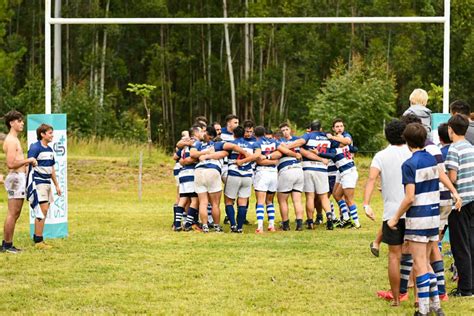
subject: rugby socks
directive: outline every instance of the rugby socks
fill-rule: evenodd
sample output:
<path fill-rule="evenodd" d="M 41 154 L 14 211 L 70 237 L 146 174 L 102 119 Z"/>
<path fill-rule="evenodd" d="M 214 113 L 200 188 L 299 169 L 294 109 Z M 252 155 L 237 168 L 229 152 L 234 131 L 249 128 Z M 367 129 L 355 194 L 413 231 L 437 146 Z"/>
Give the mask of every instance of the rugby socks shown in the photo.
<path fill-rule="evenodd" d="M 38 236 L 34 234 L 33 237 L 33 241 L 34 239 L 35 244 L 38 243 L 43 242 L 43 236 Z"/>
<path fill-rule="evenodd" d="M 332 220 L 333 218 L 333 213 L 331 211 L 327 211 L 329 212 L 326 212 L 326 217 L 328 221 Z"/>
<path fill-rule="evenodd" d="M 229 219 L 231 227 L 236 225 L 235 214 L 235 210 L 233 205 L 227 205 L 225 207 L 225 211 L 228 219 Z"/>
<path fill-rule="evenodd" d="M 296 230 L 302 230 L 303 224 L 303 219 L 296 219 Z"/>
<path fill-rule="evenodd" d="M 2 243 L 2 248 L 4 249 L 8 249 L 13 247 L 13 242 L 10 242 L 8 243 L 3 240 Z"/>
<path fill-rule="evenodd" d="M 444 261 L 441 260 L 433 262 L 432 261 L 431 265 L 436 275 L 437 281 L 437 287 L 439 295 L 444 295 L 446 292 L 445 285 L 444 266 L 443 262 Z"/>
<path fill-rule="evenodd" d="M 192 226 L 193 223 L 195 223 L 195 217 L 198 216 L 198 210 L 194 208 L 190 207 L 189 206 L 188 212 L 186 217 L 186 221 L 185 226 L 188 227 Z"/>
<path fill-rule="evenodd" d="M 345 201 L 343 200 L 341 200 L 337 202 L 342 213 L 343 220 L 349 220 L 349 210 Z"/>
<path fill-rule="evenodd" d="M 417 293 L 418 301 L 419 313 L 426 315 L 430 312 L 430 276 L 429 272 L 417 277 L 416 278 Z"/>
<path fill-rule="evenodd" d="M 238 206 L 237 217 L 237 229 L 242 229 L 245 222 L 248 208 L 248 206 Z"/>
<path fill-rule="evenodd" d="M 274 206 L 273 204 L 269 204 L 265 207 L 267 207 L 267 212 L 269 224 L 269 227 L 274 227 L 275 217 L 275 211 Z"/>
<path fill-rule="evenodd" d="M 354 205 L 349 206 L 350 216 L 357 227 L 358 226 L 360 225 L 358 215 L 357 208 L 356 204 L 352 204 Z"/>
<path fill-rule="evenodd" d="M 330 204 L 332 216 L 332 219 L 335 219 L 336 218 L 335 211 L 334 203 L 331 201 Z"/>
<path fill-rule="evenodd" d="M 440 302 L 438 289 L 437 282 L 437 277 L 434 273 L 429 273 L 430 280 L 429 297 L 429 306 L 431 309 L 438 310 L 440 307 Z"/>
<path fill-rule="evenodd" d="M 210 203 L 209 202 L 207 208 L 208 218 L 208 222 L 209 224 L 213 224 L 214 222 L 213 223 L 212 211 L 212 207 Z"/>
<path fill-rule="evenodd" d="M 442 254 L 442 241 L 439 241 L 438 244 L 438 248 L 441 254 Z"/>
<path fill-rule="evenodd" d="M 175 214 L 174 225 L 175 229 L 179 229 L 181 226 L 182 219 L 184 214 L 185 210 L 183 207 L 177 206 L 175 210 Z"/>
<path fill-rule="evenodd" d="M 282 223 L 282 229 L 285 231 L 289 231 L 290 229 L 290 221 L 288 220 L 284 221 Z"/>
<path fill-rule="evenodd" d="M 256 210 L 256 214 L 257 218 L 258 229 L 263 229 L 264 213 L 265 212 L 264 205 L 260 204 L 257 204 Z"/>
<path fill-rule="evenodd" d="M 408 287 L 409 279 L 413 264 L 413 260 L 411 254 L 402 254 L 400 266 L 400 274 L 401 278 L 400 283 L 400 294 L 404 294 L 408 292 Z"/>

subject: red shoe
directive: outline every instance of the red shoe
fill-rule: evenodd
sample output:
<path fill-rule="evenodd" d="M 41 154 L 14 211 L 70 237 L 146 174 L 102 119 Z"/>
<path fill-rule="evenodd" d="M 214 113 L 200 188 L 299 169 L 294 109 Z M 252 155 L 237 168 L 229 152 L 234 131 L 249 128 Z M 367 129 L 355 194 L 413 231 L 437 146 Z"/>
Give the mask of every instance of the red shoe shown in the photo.
<path fill-rule="evenodd" d="M 440 301 L 444 301 L 445 302 L 449 300 L 448 294 L 447 293 L 439 295 L 439 297 Z"/>
<path fill-rule="evenodd" d="M 406 293 L 400 294 L 399 297 L 400 302 L 407 301 L 409 300 L 408 292 Z"/>
<path fill-rule="evenodd" d="M 388 301 L 390 301 L 394 299 L 393 294 L 391 290 L 386 290 L 388 291 L 378 291 L 377 294 L 378 297 Z M 408 293 L 403 293 L 405 294 L 400 294 L 399 297 L 400 302 L 404 301 L 408 301 L 409 297 L 408 298 Z"/>
<path fill-rule="evenodd" d="M 270 232 L 276 232 L 276 231 L 275 227 L 271 226 L 273 227 L 268 227 L 267 231 L 268 230 Z"/>
<path fill-rule="evenodd" d="M 257 228 L 255 231 L 256 234 L 263 234 L 263 229 L 261 229 Z"/>

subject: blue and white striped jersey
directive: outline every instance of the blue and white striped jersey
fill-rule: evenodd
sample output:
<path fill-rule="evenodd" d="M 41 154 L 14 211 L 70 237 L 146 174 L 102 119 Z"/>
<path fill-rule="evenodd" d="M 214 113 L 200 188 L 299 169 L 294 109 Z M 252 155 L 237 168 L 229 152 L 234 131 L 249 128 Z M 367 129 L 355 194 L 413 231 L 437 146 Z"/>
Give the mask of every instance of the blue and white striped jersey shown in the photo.
<path fill-rule="evenodd" d="M 327 165 L 328 177 L 332 177 L 336 178 L 338 170 L 333 160 L 329 160 L 329 164 Z"/>
<path fill-rule="evenodd" d="M 336 153 L 333 159 L 332 159 L 341 175 L 349 171 L 353 168 L 355 168 L 355 164 L 351 152 L 350 144 L 340 148 L 340 143 L 336 141 L 332 140 L 331 145 L 332 151 Z M 342 136 L 346 138 L 350 138 L 352 141 L 352 136 L 347 132 L 343 132 Z"/>
<path fill-rule="evenodd" d="M 36 185 L 41 184 L 50 184 L 53 170 L 55 164 L 54 153 L 52 148 L 48 146 L 43 146 L 40 141 L 32 144 L 28 151 L 28 158 L 35 158 L 39 164 L 35 167 L 33 167 L 33 179 Z"/>
<path fill-rule="evenodd" d="M 435 158 L 425 150 L 421 150 L 413 153 L 412 157 L 405 161 L 402 165 L 402 181 L 404 185 L 411 184 L 415 184 L 415 200 L 406 214 L 406 228 L 405 235 L 431 236 L 438 235 L 439 231 L 439 223 L 440 217 L 439 204 L 440 200 L 439 185 L 439 173 L 438 164 Z"/>
<path fill-rule="evenodd" d="M 182 166 L 179 172 L 178 179 L 179 179 L 179 183 L 182 184 L 190 182 L 194 182 L 194 174 L 195 168 L 197 163 L 194 163 Z M 187 146 L 186 146 L 179 150 L 180 161 L 190 157 L 190 151 L 191 147 Z"/>
<path fill-rule="evenodd" d="M 222 127 L 220 138 L 225 142 L 229 142 L 234 140 L 234 136 L 232 132 L 229 132 L 225 126 L 223 129 Z"/>
<path fill-rule="evenodd" d="M 262 137 L 256 141 L 254 145 L 256 150 L 257 148 L 261 149 L 261 154 L 266 156 L 271 154 L 277 150 L 278 145 L 279 147 L 279 143 L 276 139 L 270 138 Z M 262 170 L 273 170 L 277 167 L 274 165 L 265 166 L 257 164 L 256 169 L 257 171 Z"/>
<path fill-rule="evenodd" d="M 301 166 L 300 161 L 293 157 L 285 155 L 281 155 L 283 156 L 279 159 L 279 162 L 277 168 L 279 172 L 284 170 L 288 168 L 289 166 L 296 165 Z M 299 139 L 299 137 L 293 136 L 292 135 L 290 139 L 280 138 L 280 143 L 288 145 L 292 144 L 295 141 Z M 292 149 L 291 150 L 297 153 L 300 153 L 300 149 L 301 148 L 297 147 Z"/>
<path fill-rule="evenodd" d="M 225 150 L 223 148 L 225 142 L 221 141 L 222 142 L 214 142 L 212 141 L 208 142 L 204 142 L 198 141 L 192 146 L 195 148 L 199 151 L 203 151 L 213 148 L 215 152 L 221 151 Z M 196 165 L 196 169 L 199 168 L 215 169 L 220 173 L 221 173 L 222 167 L 223 165 L 221 160 L 211 159 L 206 159 L 208 160 L 201 161 Z"/>
<path fill-rule="evenodd" d="M 433 156 L 437 162 L 439 169 L 440 167 L 443 172 L 446 172 L 443 155 L 440 149 L 440 148 L 430 141 L 428 141 L 425 145 L 425 150 Z M 452 205 L 451 197 L 451 193 L 440 181 L 439 185 L 440 193 L 440 206 L 448 206 Z"/>
<path fill-rule="evenodd" d="M 326 133 L 317 131 L 313 131 L 305 134 L 301 137 L 306 141 L 306 144 L 302 147 L 306 150 L 310 150 L 317 149 L 321 153 L 327 153 L 330 148 L 331 144 L 330 140 L 327 138 Z M 327 172 L 327 165 L 319 161 L 315 161 L 304 157 L 303 158 L 302 166 L 304 171 L 314 171 Z"/>
<path fill-rule="evenodd" d="M 177 149 L 175 152 L 178 158 L 177 159 L 173 159 L 175 160 L 175 164 L 173 168 L 173 174 L 175 177 L 179 175 L 180 170 L 182 169 L 182 165 L 180 163 L 182 149 Z"/>
<path fill-rule="evenodd" d="M 229 166 L 228 171 L 228 176 L 245 177 L 253 177 L 253 172 L 252 163 L 250 162 L 238 167 L 236 163 L 237 160 L 245 159 L 237 152 L 231 151 L 228 157 L 228 162 Z M 232 141 L 231 143 L 236 144 L 247 152 L 253 154 L 254 152 L 255 145 L 250 143 L 245 138 L 239 138 Z"/>

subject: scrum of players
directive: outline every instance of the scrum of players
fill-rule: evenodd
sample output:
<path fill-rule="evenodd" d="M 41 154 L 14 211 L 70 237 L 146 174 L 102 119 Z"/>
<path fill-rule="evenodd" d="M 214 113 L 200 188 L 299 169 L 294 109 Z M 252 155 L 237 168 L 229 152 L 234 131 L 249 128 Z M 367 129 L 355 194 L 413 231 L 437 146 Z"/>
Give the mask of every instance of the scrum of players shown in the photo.
<path fill-rule="evenodd" d="M 315 225 L 323 225 L 326 217 L 326 229 L 332 230 L 336 228 L 361 228 L 354 196 L 358 175 L 352 155 L 358 150 L 353 144 L 352 137 L 346 130 L 342 119 L 334 119 L 331 132 L 323 132 L 320 120 L 310 122 L 303 136 L 295 136 L 289 123 L 282 123 L 276 132 L 247 120 L 240 127 L 238 117 L 234 115 L 226 115 L 224 128 L 219 122 L 208 124 L 206 117 L 198 117 L 188 131 L 183 131 L 180 139 L 176 145 L 174 173 L 177 189 L 176 203 L 173 207 L 174 219 L 172 229 L 177 231 L 224 232 L 221 222 L 221 198 L 224 194 L 225 215 L 224 224 L 229 224 L 231 233 L 242 233 L 244 225 L 249 225 L 247 214 L 249 209 L 255 209 L 257 222 L 255 233 L 262 234 L 265 230 L 264 223 L 266 210 L 268 232 L 291 230 L 289 217 L 290 209 L 289 199 L 291 199 L 295 214 L 296 222 L 295 230 L 314 229 Z M 277 227 L 275 223 L 275 199 L 279 205 L 281 224 Z M 255 193 L 256 204 L 250 207 L 249 202 L 252 192 L 252 186 Z M 334 204 L 330 199 L 331 195 L 339 209 L 336 215 Z M 303 203 L 303 192 L 306 198 Z"/>

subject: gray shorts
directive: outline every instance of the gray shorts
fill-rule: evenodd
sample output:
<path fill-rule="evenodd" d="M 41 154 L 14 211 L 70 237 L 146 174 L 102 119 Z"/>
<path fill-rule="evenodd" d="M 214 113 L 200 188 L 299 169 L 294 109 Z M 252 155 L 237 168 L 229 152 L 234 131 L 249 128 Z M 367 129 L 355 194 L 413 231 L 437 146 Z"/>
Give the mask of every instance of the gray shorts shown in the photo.
<path fill-rule="evenodd" d="M 24 199 L 26 196 L 26 175 L 25 173 L 15 172 L 10 172 L 5 179 L 4 185 L 7 192 L 8 198 L 9 199 Z"/>
<path fill-rule="evenodd" d="M 249 198 L 251 195 L 252 177 L 227 176 L 227 180 L 225 184 L 224 193 L 226 196 L 232 199 L 236 199 L 237 197 L 242 198 Z"/>
<path fill-rule="evenodd" d="M 208 168 L 196 168 L 195 171 L 194 178 L 195 192 L 199 194 L 202 193 L 214 193 L 222 191 L 221 183 L 220 174 L 216 169 Z"/>
<path fill-rule="evenodd" d="M 277 192 L 284 193 L 288 193 L 294 191 L 303 192 L 304 186 L 304 174 L 302 169 L 299 165 L 298 167 L 289 167 L 279 172 L 278 177 L 278 183 Z"/>
<path fill-rule="evenodd" d="M 327 172 L 323 172 L 311 170 L 306 170 L 308 171 L 304 171 L 304 192 L 313 192 L 317 194 L 324 194 L 329 192 L 329 187 L 328 174 Z"/>

